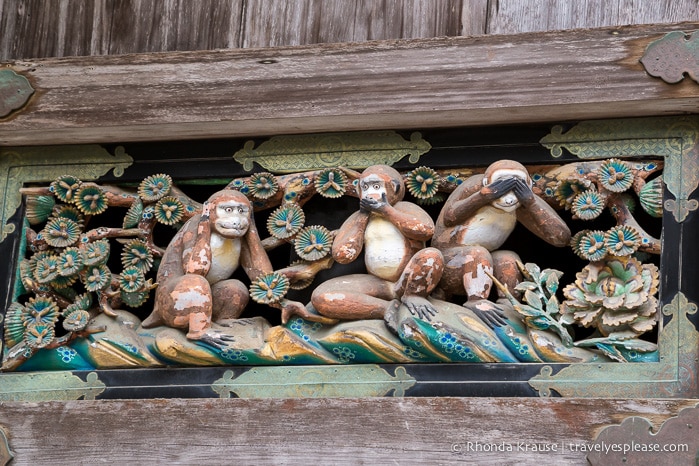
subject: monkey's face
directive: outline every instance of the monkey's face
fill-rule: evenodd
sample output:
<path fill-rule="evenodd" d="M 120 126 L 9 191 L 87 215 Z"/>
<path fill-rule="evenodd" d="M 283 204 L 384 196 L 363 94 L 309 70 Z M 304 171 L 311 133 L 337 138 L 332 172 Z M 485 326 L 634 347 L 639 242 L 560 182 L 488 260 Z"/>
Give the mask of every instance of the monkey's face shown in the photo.
<path fill-rule="evenodd" d="M 379 202 L 386 202 L 387 198 L 386 181 L 376 174 L 371 174 L 360 179 L 359 183 L 360 193 L 360 199 L 370 199 Z"/>
<path fill-rule="evenodd" d="M 494 171 L 489 178 L 484 178 L 484 185 L 488 185 L 500 180 L 504 180 L 514 178 L 519 179 L 531 188 L 531 181 L 527 172 L 520 169 L 506 169 L 502 168 Z M 504 211 L 509 212 L 516 210 L 519 206 L 519 200 L 515 193 L 510 191 L 505 194 L 491 203 L 495 207 Z"/>
<path fill-rule="evenodd" d="M 250 208 L 249 204 L 233 200 L 226 200 L 224 199 L 217 202 L 212 214 L 211 222 L 214 230 L 220 235 L 227 238 L 234 238 L 241 237 L 247 233 L 250 225 Z"/>

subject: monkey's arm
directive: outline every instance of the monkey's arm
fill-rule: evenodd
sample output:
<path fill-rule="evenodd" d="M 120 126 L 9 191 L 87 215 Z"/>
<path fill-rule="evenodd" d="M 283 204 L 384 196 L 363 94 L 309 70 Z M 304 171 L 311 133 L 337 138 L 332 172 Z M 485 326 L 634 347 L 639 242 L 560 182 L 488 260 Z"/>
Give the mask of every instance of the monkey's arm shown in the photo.
<path fill-rule="evenodd" d="M 253 281 L 262 274 L 270 273 L 274 270 L 260 239 L 253 220 L 251 219 L 249 228 L 241 244 L 240 264 L 249 278 Z"/>
<path fill-rule="evenodd" d="M 521 188 L 515 191 L 522 204 L 517 211 L 517 219 L 529 230 L 540 238 L 552 245 L 559 247 L 565 246 L 569 244 L 571 233 L 569 228 L 563 220 L 552 207 L 539 197 L 533 194 L 527 186 L 526 188 L 532 196 L 525 194 L 521 198 L 519 192 Z"/>
<path fill-rule="evenodd" d="M 434 233 L 435 224 L 430 216 L 421 208 L 413 203 L 405 202 L 399 202 L 393 206 L 388 205 L 381 213 L 383 216 L 397 227 L 405 237 L 412 240 L 423 241 L 428 241 Z"/>
<path fill-rule="evenodd" d="M 483 181 L 484 175 L 479 174 L 471 177 L 459 186 L 449 197 L 445 203 L 441 214 L 445 227 L 451 227 L 462 224 L 476 213 L 481 208 L 511 190 L 514 185 L 514 179 L 512 178 L 498 180 L 487 186 L 483 186 Z"/>
<path fill-rule="evenodd" d="M 209 213 L 210 206 L 208 202 L 204 204 L 202 213 L 197 223 L 196 237 L 191 254 L 184 264 L 184 272 L 188 274 L 194 274 L 203 276 L 207 275 L 210 269 L 212 260 L 211 241 L 211 229 Z"/>
<path fill-rule="evenodd" d="M 332 247 L 332 254 L 335 261 L 342 264 L 346 264 L 355 260 L 360 254 L 363 248 L 364 236 L 370 213 L 362 211 L 357 211 L 345 220 L 334 239 Z"/>

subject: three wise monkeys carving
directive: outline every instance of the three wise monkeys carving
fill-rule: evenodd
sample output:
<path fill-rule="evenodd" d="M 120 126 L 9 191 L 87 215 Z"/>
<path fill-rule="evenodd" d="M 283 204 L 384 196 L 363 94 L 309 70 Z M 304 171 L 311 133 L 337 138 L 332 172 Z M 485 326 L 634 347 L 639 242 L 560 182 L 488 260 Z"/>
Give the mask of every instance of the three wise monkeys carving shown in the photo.
<path fill-rule="evenodd" d="M 390 166 L 374 165 L 356 175 L 357 210 L 346 219 L 334 236 L 331 252 L 333 261 L 344 264 L 363 258 L 366 272 L 335 277 L 322 282 L 313 290 L 309 305 L 285 299 L 269 304 L 281 311 L 284 323 L 294 314 L 312 321 L 328 323 L 343 320 L 382 319 L 402 305 L 415 317 L 428 320 L 439 312 L 428 297 L 465 302 L 467 306 L 489 302 L 494 277 L 512 290 L 522 278 L 516 263 L 520 260 L 516 252 L 499 250 L 519 222 L 541 239 L 555 246 L 569 245 L 570 230 L 554 209 L 532 191 L 532 181 L 525 167 L 515 161 L 501 160 L 490 165 L 483 174 L 473 175 L 460 184 L 447 198 L 436 221 L 419 205 L 403 200 L 406 189 L 402 175 Z M 250 298 L 248 287 L 231 275 L 240 267 L 250 279 L 274 272 L 255 225 L 252 204 L 242 192 L 228 189 L 213 194 L 204 205 L 201 214 L 194 216 L 181 228 L 165 251 L 157 276 L 158 285 L 153 312 L 143 323 L 144 327 L 164 325 L 185 330 L 188 339 L 203 340 L 215 345 L 225 345 L 227 336 L 212 329 L 212 321 L 223 326 L 241 316 Z M 300 269 L 293 266 L 279 272 L 291 276 Z M 480 306 L 480 310 L 497 308 Z"/>

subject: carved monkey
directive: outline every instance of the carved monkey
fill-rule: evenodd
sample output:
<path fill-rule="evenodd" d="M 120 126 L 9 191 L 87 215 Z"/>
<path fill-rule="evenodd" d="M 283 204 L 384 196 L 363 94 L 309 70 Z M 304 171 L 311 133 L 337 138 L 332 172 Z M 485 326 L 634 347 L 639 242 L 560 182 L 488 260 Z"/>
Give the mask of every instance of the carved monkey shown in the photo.
<path fill-rule="evenodd" d="M 570 239 L 570 231 L 567 225 L 547 203 L 531 191 L 532 181 L 525 167 L 516 161 L 502 160 L 489 165 L 484 174 L 472 176 L 454 190 L 445 203 L 436 222 L 435 233 L 431 244 L 444 254 L 445 268 L 440 287 L 447 295 L 466 295 L 470 301 L 488 298 L 493 283 L 485 272 L 492 273 L 512 291 L 522 277 L 516 264 L 520 257 L 514 251 L 497 251 L 513 231 L 518 221 L 537 236 L 552 245 L 560 247 L 567 245 Z"/>
<path fill-rule="evenodd" d="M 248 288 L 238 279 L 229 279 L 240 265 L 252 281 L 261 274 L 272 272 L 272 265 L 261 243 L 254 221 L 251 203 L 242 193 L 232 190 L 222 190 L 212 195 L 205 203 L 201 214 L 193 217 L 180 229 L 167 248 L 157 274 L 158 287 L 156 291 L 153 313 L 142 323 L 146 328 L 164 324 L 171 327 L 188 329 L 187 338 L 194 340 L 206 340 L 219 345 L 226 341 L 226 337 L 210 330 L 212 320 L 219 323 L 239 317 L 249 301 Z M 292 314 L 306 315 L 306 309 L 302 304 L 294 301 L 283 300 L 273 306 L 282 310 L 284 321 Z"/>
<path fill-rule="evenodd" d="M 354 213 L 344 222 L 334 240 L 332 250 L 334 260 L 343 264 L 356 260 L 363 250 L 365 264 L 368 274 L 355 274 L 328 280 L 314 290 L 311 300 L 314 307 L 321 315 L 341 319 L 381 319 L 397 299 L 403 302 L 413 314 L 429 319 L 436 311 L 426 298 L 439 282 L 443 266 L 441 253 L 433 248 L 425 248 L 425 243 L 434 233 L 434 222 L 425 211 L 415 204 L 401 201 L 406 190 L 401 176 L 394 168 L 384 165 L 375 165 L 363 171 L 358 181 L 357 190 L 360 201 L 360 209 Z"/>

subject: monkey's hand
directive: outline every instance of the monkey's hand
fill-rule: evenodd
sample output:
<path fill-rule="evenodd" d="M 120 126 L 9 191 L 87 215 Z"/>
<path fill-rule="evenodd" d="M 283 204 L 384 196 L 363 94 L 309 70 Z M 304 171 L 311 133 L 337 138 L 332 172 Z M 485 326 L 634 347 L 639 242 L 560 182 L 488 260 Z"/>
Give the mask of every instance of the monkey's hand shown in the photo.
<path fill-rule="evenodd" d="M 400 299 L 413 316 L 430 322 L 432 317 L 437 315 L 438 311 L 427 299 L 419 296 L 411 295 L 409 296 L 404 296 Z"/>
<path fill-rule="evenodd" d="M 364 198 L 360 199 L 360 210 L 371 212 L 381 212 L 385 210 L 389 206 L 386 195 L 387 194 L 383 193 L 380 200 L 378 200 L 371 198 Z"/>
<path fill-rule="evenodd" d="M 518 178 L 514 178 L 515 182 L 514 186 L 512 190 L 515 195 L 518 199 L 523 205 L 528 206 L 534 203 L 535 199 L 535 195 L 527 183 L 522 180 Z"/>
<path fill-rule="evenodd" d="M 480 300 L 476 303 L 470 302 L 465 303 L 464 306 L 471 310 L 485 325 L 492 329 L 508 325 L 505 314 L 502 309 L 490 301 L 484 300 Z"/>
<path fill-rule="evenodd" d="M 481 195 L 488 201 L 492 201 L 501 197 L 507 193 L 513 190 L 516 185 L 517 178 L 513 177 L 508 178 L 502 178 L 495 181 L 487 185 L 482 187 L 480 191 Z"/>
<path fill-rule="evenodd" d="M 304 305 L 299 302 L 284 299 L 281 303 L 282 316 L 282 323 L 286 324 L 290 318 L 294 315 L 298 316 L 308 321 L 317 322 L 324 324 L 334 324 L 338 322 L 338 320 L 323 316 L 322 315 L 310 312 Z"/>
<path fill-rule="evenodd" d="M 195 339 L 213 346 L 219 350 L 223 350 L 229 346 L 229 344 L 235 341 L 235 337 L 212 330 L 208 330 Z"/>

